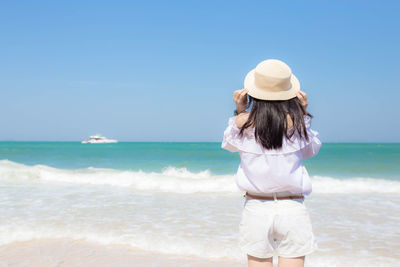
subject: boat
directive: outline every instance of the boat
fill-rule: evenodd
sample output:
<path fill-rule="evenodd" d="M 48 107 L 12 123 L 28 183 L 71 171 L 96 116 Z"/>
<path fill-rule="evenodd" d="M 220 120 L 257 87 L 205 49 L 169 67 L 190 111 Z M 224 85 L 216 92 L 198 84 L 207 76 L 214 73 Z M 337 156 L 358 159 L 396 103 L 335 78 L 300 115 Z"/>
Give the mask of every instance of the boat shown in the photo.
<path fill-rule="evenodd" d="M 86 139 L 81 142 L 82 144 L 91 143 L 117 143 L 118 141 L 114 139 L 109 139 L 99 134 L 91 135 L 89 139 Z"/>

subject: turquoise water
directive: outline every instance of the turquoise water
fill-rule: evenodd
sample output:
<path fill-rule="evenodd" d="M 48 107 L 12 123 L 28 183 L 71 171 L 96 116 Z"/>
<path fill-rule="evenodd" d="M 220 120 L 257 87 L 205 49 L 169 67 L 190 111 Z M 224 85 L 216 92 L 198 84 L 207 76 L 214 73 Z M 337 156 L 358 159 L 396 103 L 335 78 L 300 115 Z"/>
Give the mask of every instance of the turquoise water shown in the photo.
<path fill-rule="evenodd" d="M 90 167 L 151 172 L 160 172 L 168 167 L 185 168 L 191 172 L 199 172 L 207 170 L 212 174 L 234 174 L 240 161 L 238 153 L 231 153 L 220 148 L 220 143 L 148 143 L 122 142 L 115 144 L 82 144 L 78 142 L 0 142 L 0 160 L 5 159 L 27 165 L 44 165 L 64 169 L 77 169 Z M 400 143 L 324 143 L 317 157 L 303 160 L 310 175 L 327 176 L 337 178 L 364 177 L 394 180 L 400 180 Z"/>

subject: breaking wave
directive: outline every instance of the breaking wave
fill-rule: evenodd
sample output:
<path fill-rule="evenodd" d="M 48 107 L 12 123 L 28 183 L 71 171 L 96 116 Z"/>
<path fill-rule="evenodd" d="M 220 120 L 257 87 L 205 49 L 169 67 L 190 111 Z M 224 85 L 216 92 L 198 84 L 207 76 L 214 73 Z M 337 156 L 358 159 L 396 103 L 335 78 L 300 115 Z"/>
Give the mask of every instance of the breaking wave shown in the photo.
<path fill-rule="evenodd" d="M 72 170 L 56 168 L 44 165 L 38 165 L 30 166 L 6 160 L 0 160 L 0 181 L 22 183 L 28 182 L 45 183 L 62 183 L 96 185 L 104 185 L 124 187 L 129 187 L 135 190 L 144 191 L 154 191 L 178 193 L 204 193 L 213 192 L 228 193 L 239 192 L 234 181 L 234 175 L 216 175 L 207 170 L 195 173 L 183 168 L 167 167 L 161 172 L 151 172 L 97 168 L 92 167 Z M 312 176 L 313 192 L 326 194 L 333 193 L 400 193 L 400 182 L 391 180 L 361 177 L 357 177 L 342 179 L 326 176 Z"/>

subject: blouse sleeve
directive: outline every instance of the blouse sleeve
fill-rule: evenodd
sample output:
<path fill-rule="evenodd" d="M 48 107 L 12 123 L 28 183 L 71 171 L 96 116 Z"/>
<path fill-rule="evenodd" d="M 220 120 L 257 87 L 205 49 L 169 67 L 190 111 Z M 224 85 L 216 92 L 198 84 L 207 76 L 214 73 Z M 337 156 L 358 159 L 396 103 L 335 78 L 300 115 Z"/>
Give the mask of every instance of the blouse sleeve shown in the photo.
<path fill-rule="evenodd" d="M 239 134 L 240 130 L 237 126 L 235 121 L 236 117 L 237 116 L 234 116 L 229 118 L 228 125 L 225 131 L 224 132 L 223 140 L 221 146 L 221 148 L 225 149 L 231 152 L 238 152 L 239 150 L 238 146 L 237 145 L 237 139 L 240 139 Z"/>
<path fill-rule="evenodd" d="M 319 138 L 319 132 L 316 131 L 311 129 L 311 119 L 310 117 L 305 115 L 304 117 L 307 133 L 310 140 L 305 146 L 301 148 L 302 157 L 303 159 L 310 158 L 316 155 L 319 151 L 322 145 L 322 144 Z"/>
<path fill-rule="evenodd" d="M 255 141 L 254 128 L 249 128 L 245 129 L 242 136 L 239 135 L 240 131 L 236 124 L 236 119 L 237 115 L 229 118 L 228 125 L 225 131 L 224 130 L 224 135 L 221 147 L 231 152 L 244 152 L 258 154 L 264 154 L 264 149 Z"/>

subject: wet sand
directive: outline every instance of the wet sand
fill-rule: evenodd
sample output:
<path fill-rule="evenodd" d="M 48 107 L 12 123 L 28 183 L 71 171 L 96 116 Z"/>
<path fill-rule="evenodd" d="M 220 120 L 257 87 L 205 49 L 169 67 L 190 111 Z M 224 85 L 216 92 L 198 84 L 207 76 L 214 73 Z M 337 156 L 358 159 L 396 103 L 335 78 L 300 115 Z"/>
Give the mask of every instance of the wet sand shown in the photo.
<path fill-rule="evenodd" d="M 107 267 L 113 266 L 118 267 L 138 266 L 171 267 L 181 266 L 194 267 L 207 266 L 214 267 L 233 267 L 246 266 L 246 262 L 241 262 L 221 259 L 215 260 L 204 259 L 197 257 L 184 257 L 176 255 L 169 255 L 157 253 L 152 253 L 136 249 L 132 247 L 124 245 L 102 245 L 95 243 L 84 241 L 68 239 L 38 239 L 33 241 L 16 242 L 0 246 L 0 267 L 20 267 L 24 266 L 35 267 L 44 267 L 48 266 L 55 267 L 60 267 L 64 266 Z"/>

